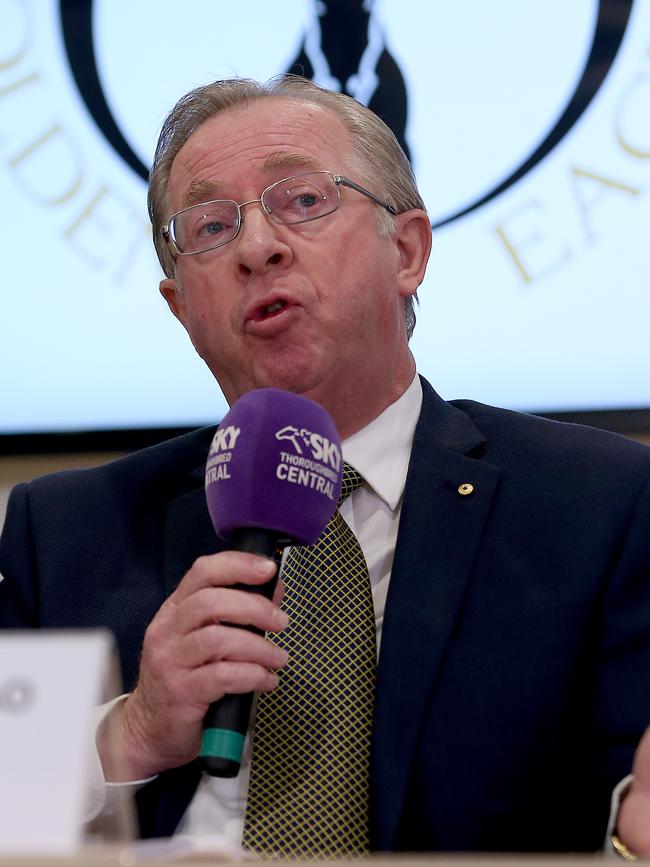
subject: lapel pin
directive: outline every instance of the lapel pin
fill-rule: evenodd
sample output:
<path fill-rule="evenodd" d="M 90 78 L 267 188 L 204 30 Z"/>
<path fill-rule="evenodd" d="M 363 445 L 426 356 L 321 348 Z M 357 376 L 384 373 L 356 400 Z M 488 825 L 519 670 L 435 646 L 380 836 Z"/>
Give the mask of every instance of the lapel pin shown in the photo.
<path fill-rule="evenodd" d="M 458 486 L 457 491 L 462 496 L 466 496 L 472 494 L 474 491 L 474 486 L 470 483 L 466 482 Z"/>

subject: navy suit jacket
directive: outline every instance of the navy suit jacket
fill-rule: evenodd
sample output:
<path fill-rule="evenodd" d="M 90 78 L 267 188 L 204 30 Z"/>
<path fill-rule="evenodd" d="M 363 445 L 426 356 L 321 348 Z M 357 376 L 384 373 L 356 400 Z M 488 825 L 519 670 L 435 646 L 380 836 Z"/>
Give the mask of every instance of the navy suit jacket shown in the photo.
<path fill-rule="evenodd" d="M 596 850 L 603 844 L 611 789 L 630 769 L 633 752 L 650 714 L 650 449 L 612 434 L 513 413 L 467 401 L 445 402 L 424 382 L 424 401 L 413 444 L 383 629 L 375 704 L 370 803 L 371 841 L 374 850 L 474 850 L 565 851 Z M 127 690 L 134 684 L 144 629 L 197 556 L 220 550 L 203 501 L 203 470 L 212 430 L 204 429 L 96 469 L 59 473 L 16 488 L 11 497 L 0 547 L 0 624 L 6 627 L 110 627 L 117 638 Z M 196 762 L 162 774 L 138 793 L 141 833 L 146 836 L 172 834 L 200 778 Z M 474 486 L 471 494 L 458 493 L 464 482 Z"/>

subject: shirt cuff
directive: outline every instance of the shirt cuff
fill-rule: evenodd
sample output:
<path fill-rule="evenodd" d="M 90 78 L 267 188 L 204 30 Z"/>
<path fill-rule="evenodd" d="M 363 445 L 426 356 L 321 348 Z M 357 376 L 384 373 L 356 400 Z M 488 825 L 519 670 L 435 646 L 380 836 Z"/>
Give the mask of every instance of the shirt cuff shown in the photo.
<path fill-rule="evenodd" d="M 89 749 L 88 773 L 86 783 L 86 798 L 83 806 L 82 819 L 83 824 L 87 824 L 100 817 L 105 817 L 113 814 L 126 794 L 133 794 L 145 785 L 155 779 L 157 775 L 145 779 L 125 782 L 109 782 L 105 780 L 103 769 L 96 744 L 96 736 L 100 725 L 113 708 L 128 697 L 127 693 L 95 708 L 90 734 L 92 738 Z"/>
<path fill-rule="evenodd" d="M 604 848 L 605 855 L 609 857 L 614 857 L 618 859 L 625 857 L 615 847 L 612 841 L 612 836 L 616 831 L 619 812 L 621 803 L 633 780 L 633 776 L 630 774 L 620 781 L 613 790 L 610 805 L 610 811 Z"/>

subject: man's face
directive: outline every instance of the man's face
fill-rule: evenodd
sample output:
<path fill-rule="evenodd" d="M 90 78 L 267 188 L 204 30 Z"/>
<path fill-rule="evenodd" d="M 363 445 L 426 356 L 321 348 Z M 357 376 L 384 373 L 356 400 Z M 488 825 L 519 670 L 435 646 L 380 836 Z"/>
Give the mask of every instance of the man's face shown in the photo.
<path fill-rule="evenodd" d="M 380 238 L 377 226 L 377 206 L 355 191 L 342 187 L 339 210 L 313 222 L 284 226 L 269 222 L 258 204 L 248 205 L 243 212 L 243 223 L 236 239 L 215 250 L 177 259 L 176 281 L 162 280 L 161 290 L 231 403 L 253 388 L 273 386 L 309 396 L 330 410 L 344 435 L 351 432 L 349 420 L 355 418 L 361 426 L 392 401 L 406 388 L 413 374 L 413 362 L 407 347 L 403 313 L 403 297 L 415 292 L 425 266 L 405 268 L 405 245 L 399 238 L 407 215 L 399 215 L 396 237 Z M 328 170 L 360 180 L 349 160 L 350 146 L 346 130 L 334 114 L 310 103 L 284 99 L 264 99 L 228 110 L 204 123 L 183 146 L 173 163 L 168 190 L 169 215 L 198 200 L 226 198 L 241 202 L 256 199 L 270 183 L 309 170 Z M 422 225 L 414 233 L 424 238 Z"/>

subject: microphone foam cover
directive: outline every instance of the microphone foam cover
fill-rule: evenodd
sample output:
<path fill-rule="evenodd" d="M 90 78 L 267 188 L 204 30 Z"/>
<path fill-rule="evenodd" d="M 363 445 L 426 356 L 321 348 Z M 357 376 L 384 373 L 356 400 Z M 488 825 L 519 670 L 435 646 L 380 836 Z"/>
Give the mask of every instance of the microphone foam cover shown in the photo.
<path fill-rule="evenodd" d="M 227 540 L 236 529 L 257 528 L 271 530 L 300 544 L 314 544 L 336 509 L 342 478 L 342 462 L 340 438 L 330 414 L 318 404 L 308 398 L 275 388 L 265 388 L 248 392 L 234 404 L 219 426 L 211 444 L 206 467 L 205 485 L 208 509 L 217 534 Z"/>

